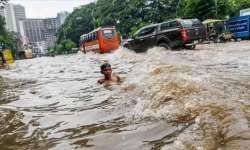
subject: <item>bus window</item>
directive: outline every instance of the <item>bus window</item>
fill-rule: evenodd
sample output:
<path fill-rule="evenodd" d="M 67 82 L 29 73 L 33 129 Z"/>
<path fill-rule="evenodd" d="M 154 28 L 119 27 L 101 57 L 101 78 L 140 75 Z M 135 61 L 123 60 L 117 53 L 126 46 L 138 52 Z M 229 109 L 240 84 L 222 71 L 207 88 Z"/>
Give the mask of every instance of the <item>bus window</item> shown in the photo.
<path fill-rule="evenodd" d="M 89 33 L 89 41 L 91 41 L 92 40 L 91 35 L 91 33 Z"/>
<path fill-rule="evenodd" d="M 107 38 L 111 38 L 113 35 L 113 31 L 114 30 L 108 29 L 101 31 L 103 32 L 103 36 Z"/>
<path fill-rule="evenodd" d="M 94 33 L 91 33 L 91 40 L 94 40 Z"/>
<path fill-rule="evenodd" d="M 94 32 L 94 39 L 97 40 L 97 32 Z"/>
<path fill-rule="evenodd" d="M 88 34 L 87 37 L 87 41 L 88 41 L 92 40 L 90 38 L 90 34 Z"/>

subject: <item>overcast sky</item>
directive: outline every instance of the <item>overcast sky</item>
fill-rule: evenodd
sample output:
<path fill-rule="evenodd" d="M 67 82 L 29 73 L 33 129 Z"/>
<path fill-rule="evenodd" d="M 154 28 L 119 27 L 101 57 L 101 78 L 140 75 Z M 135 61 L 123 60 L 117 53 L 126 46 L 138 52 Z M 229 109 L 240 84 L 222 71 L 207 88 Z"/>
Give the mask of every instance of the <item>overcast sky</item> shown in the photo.
<path fill-rule="evenodd" d="M 72 12 L 74 7 L 76 7 L 82 5 L 87 4 L 96 0 L 10 0 L 10 3 L 16 4 L 20 4 L 24 6 L 25 7 L 26 15 L 27 18 L 41 18 L 52 17 L 56 17 L 57 12 L 66 11 Z"/>

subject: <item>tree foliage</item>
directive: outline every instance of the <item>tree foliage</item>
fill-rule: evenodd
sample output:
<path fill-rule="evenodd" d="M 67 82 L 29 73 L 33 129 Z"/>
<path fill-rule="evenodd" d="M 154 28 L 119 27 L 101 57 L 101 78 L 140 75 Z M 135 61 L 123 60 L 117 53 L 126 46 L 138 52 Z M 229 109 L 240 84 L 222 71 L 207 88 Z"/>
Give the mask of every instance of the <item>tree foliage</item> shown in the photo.
<path fill-rule="evenodd" d="M 209 18 L 224 19 L 228 16 L 229 17 L 234 16 L 239 14 L 239 10 L 250 7 L 250 1 L 248 0 L 201 0 L 181 0 L 181 2 L 178 8 L 178 16 L 181 17 L 193 18 L 197 18 L 201 20 L 204 20 Z"/>
<path fill-rule="evenodd" d="M 15 45 L 16 42 L 15 41 L 14 34 L 10 32 L 7 31 L 5 27 L 5 20 L 1 15 L 0 17 L 0 44 L 4 46 L 6 48 L 10 48 L 15 54 L 17 47 Z"/>
<path fill-rule="evenodd" d="M 175 17 L 175 7 L 179 1 L 176 0 L 98 0 L 97 2 L 82 6 L 81 8 L 76 10 L 67 18 L 65 22 L 61 27 L 58 32 L 58 38 L 57 43 L 59 43 L 64 39 L 68 38 L 79 45 L 79 38 L 81 34 L 87 33 L 96 28 L 100 26 L 115 26 L 122 36 L 127 37 L 129 36 L 142 26 L 152 23 L 164 21 L 164 20 Z"/>
<path fill-rule="evenodd" d="M 0 36 L 2 36 L 6 35 L 5 23 L 5 19 L 1 16 L 0 17 Z"/>
<path fill-rule="evenodd" d="M 17 37 L 16 34 L 16 33 L 11 32 L 7 31 L 5 27 L 6 23 L 4 18 L 0 15 L 0 44 L 5 48 L 7 48 L 11 49 L 12 52 L 15 57 L 17 52 L 18 47 L 17 43 L 19 42 Z M 0 0 L 0 9 L 3 9 L 6 4 L 7 4 L 9 0 Z"/>
<path fill-rule="evenodd" d="M 173 18 L 175 14 L 174 12 L 175 8 L 174 6 L 176 5 L 178 1 L 176 0 L 98 0 L 96 4 L 96 9 L 95 20 L 97 20 L 96 25 L 99 26 L 113 25 L 117 27 L 118 31 L 120 31 L 123 36 L 127 37 L 137 30 L 139 28 L 147 24 L 159 22 L 163 21 L 169 18 Z"/>
<path fill-rule="evenodd" d="M 7 32 L 5 28 L 5 21 L 3 17 L 1 15 L 0 17 L 0 41 L 1 47 L 5 42 L 6 44 L 8 40 L 7 36 Z"/>
<path fill-rule="evenodd" d="M 57 36 L 58 38 L 57 43 L 61 43 L 64 40 L 69 38 L 75 43 L 79 44 L 79 38 L 81 35 L 82 34 L 90 31 L 94 29 L 93 16 L 94 8 L 95 4 L 94 3 L 90 3 L 92 4 L 85 5 L 80 8 L 82 9 L 77 9 L 72 13 L 68 16 L 65 22 L 59 29 Z"/>
<path fill-rule="evenodd" d="M 76 46 L 76 45 L 73 41 L 69 39 L 64 39 L 66 40 L 62 40 L 59 44 L 57 44 L 53 47 L 51 47 L 48 49 L 50 53 L 62 54 L 63 53 L 70 53 L 73 47 L 74 49 Z"/>

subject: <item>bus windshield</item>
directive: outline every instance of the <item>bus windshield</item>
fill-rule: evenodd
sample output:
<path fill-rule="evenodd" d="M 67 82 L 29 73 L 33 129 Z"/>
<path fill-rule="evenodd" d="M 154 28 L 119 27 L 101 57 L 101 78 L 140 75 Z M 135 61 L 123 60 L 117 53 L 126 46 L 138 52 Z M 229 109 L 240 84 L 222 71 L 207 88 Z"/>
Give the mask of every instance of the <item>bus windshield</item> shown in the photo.
<path fill-rule="evenodd" d="M 103 32 L 103 36 L 107 38 L 109 38 L 113 37 L 113 36 L 114 33 L 112 29 L 106 29 L 101 32 Z"/>

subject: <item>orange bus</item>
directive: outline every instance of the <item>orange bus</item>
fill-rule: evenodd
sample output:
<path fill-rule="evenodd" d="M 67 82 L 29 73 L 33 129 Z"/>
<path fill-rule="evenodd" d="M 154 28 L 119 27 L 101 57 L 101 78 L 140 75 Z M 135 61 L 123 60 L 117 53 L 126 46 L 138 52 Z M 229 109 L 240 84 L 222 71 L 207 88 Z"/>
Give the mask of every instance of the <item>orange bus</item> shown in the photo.
<path fill-rule="evenodd" d="M 106 53 L 116 49 L 119 47 L 120 40 L 119 39 L 118 33 L 116 31 L 115 27 L 100 27 L 96 29 L 87 34 L 85 34 L 81 35 L 80 40 L 80 50 L 85 53 L 89 51 L 92 51 L 100 53 Z"/>

